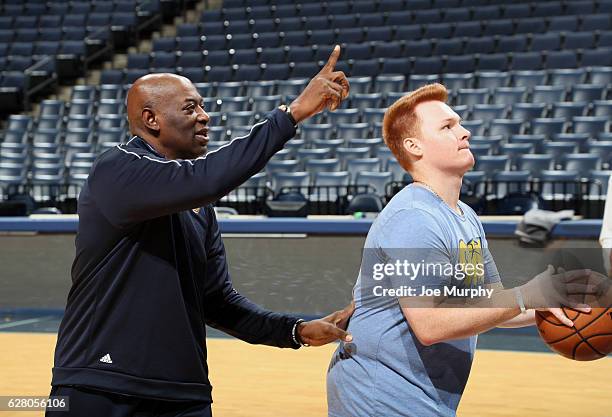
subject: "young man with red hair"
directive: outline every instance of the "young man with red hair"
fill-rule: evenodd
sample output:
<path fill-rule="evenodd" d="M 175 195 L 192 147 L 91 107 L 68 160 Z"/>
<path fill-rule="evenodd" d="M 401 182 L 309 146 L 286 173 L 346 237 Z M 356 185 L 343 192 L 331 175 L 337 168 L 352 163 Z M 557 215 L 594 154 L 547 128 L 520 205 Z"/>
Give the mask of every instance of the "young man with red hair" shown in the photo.
<path fill-rule="evenodd" d="M 498 271 L 490 254 L 482 225 L 474 211 L 459 199 L 463 176 L 475 163 L 469 148 L 470 132 L 461 126 L 461 119 L 446 103 L 448 95 L 446 88 L 438 83 L 423 87 L 401 98 L 386 111 L 383 124 L 384 140 L 402 166 L 415 180 L 394 197 L 380 214 L 368 233 L 359 274 L 354 290 L 356 309 L 348 328 L 354 338 L 352 343 L 341 343 L 332 358 L 328 373 L 328 395 L 329 417 L 454 416 L 468 379 L 478 334 L 495 327 L 516 327 L 534 324 L 534 308 L 546 308 L 570 326 L 571 322 L 557 307 L 567 304 L 586 312 L 588 307 L 568 300 L 566 282 L 588 275 L 588 271 L 574 271 L 555 276 L 552 267 L 523 286 L 508 290 L 502 288 Z"/>

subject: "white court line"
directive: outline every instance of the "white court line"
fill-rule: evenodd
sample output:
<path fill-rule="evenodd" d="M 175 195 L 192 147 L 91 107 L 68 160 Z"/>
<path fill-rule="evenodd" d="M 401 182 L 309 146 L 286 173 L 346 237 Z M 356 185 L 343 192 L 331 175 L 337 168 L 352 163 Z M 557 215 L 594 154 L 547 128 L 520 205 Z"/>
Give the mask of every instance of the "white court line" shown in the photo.
<path fill-rule="evenodd" d="M 53 316 L 45 316 L 45 317 L 23 320 L 1 324 L 0 325 L 0 329 L 3 329 L 15 327 L 23 325 L 35 323 L 44 321 L 55 317 Z"/>

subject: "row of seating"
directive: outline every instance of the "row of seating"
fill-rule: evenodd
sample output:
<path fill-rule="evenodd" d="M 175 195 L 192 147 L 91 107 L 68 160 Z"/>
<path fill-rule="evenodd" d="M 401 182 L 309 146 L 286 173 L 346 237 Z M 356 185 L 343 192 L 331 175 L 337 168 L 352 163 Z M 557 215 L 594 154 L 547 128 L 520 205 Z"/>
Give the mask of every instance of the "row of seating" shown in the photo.
<path fill-rule="evenodd" d="M 579 91 L 589 92 L 592 87 L 596 89 L 612 86 L 612 67 L 591 67 L 587 68 L 504 72 L 490 71 L 471 73 L 446 73 L 441 75 L 411 74 L 406 76 L 399 74 L 390 74 L 373 77 L 350 77 L 351 94 L 379 93 L 388 98 L 387 102 L 394 98 L 398 91 L 411 91 L 427 83 L 441 82 L 451 90 L 478 88 L 488 88 L 491 95 L 491 100 L 495 101 L 498 94 L 513 93 L 513 100 L 504 100 L 504 104 L 526 101 L 534 87 L 547 85 L 560 86 L 571 92 L 569 98 L 576 101 L 584 101 L 588 99 L 577 96 Z M 298 95 L 305 87 L 308 79 L 287 79 L 289 80 L 244 81 L 209 83 L 197 83 L 196 87 L 209 106 L 218 100 L 229 97 L 246 97 L 252 101 L 258 101 L 263 96 L 280 95 L 282 99 L 289 95 Z M 72 87 L 71 100 L 87 100 L 97 102 L 101 105 L 110 100 L 124 100 L 129 84 L 110 82 L 116 71 L 102 73 L 103 80 L 99 86 L 88 85 Z M 65 106 L 63 102 L 48 101 L 49 106 Z M 488 98 L 484 95 L 477 104 L 484 104 Z M 542 87 L 537 87 L 538 95 L 546 89 Z M 553 88 L 554 94 L 562 95 L 557 88 Z M 110 110 L 103 113 L 112 114 Z M 123 78 L 123 74 L 119 74 L 119 78 Z M 504 88 L 496 91 L 500 87 Z"/>
<path fill-rule="evenodd" d="M 528 52 L 511 54 L 466 55 L 460 56 L 410 57 L 341 61 L 335 67 L 349 76 L 375 76 L 383 74 L 415 74 L 468 73 L 479 71 L 539 70 L 543 68 L 552 69 L 569 69 L 581 66 L 612 66 L 612 47 L 577 51 Z M 321 69 L 325 61 L 317 62 L 296 62 L 277 64 L 249 64 L 225 66 L 188 67 L 182 68 L 170 67 L 119 69 L 103 70 L 101 77 L 102 82 L 106 84 L 129 84 L 148 72 L 177 72 L 190 79 L 193 83 L 211 82 L 274 80 L 294 78 L 311 78 Z"/>
<path fill-rule="evenodd" d="M 393 0 L 381 3 L 366 0 L 354 2 L 341 1 L 280 5 L 243 7 L 226 7 L 219 10 L 206 10 L 202 12 L 201 21 L 206 22 L 231 21 L 238 20 L 283 18 L 290 17 L 315 17 L 328 15 L 373 14 L 390 17 L 400 12 L 409 21 L 428 23 L 444 21 L 453 22 L 460 20 L 486 20 L 502 18 L 515 18 L 546 17 L 566 14 L 599 13 L 608 13 L 612 11 L 612 3 L 608 1 L 571 1 L 563 2 L 559 1 L 513 4 L 508 4 L 448 6 L 433 5 L 434 7 L 421 8 L 408 6 L 402 1 Z"/>
<path fill-rule="evenodd" d="M 395 42 L 350 43 L 342 45 L 340 60 L 366 60 L 374 58 L 393 58 L 405 56 L 416 57 L 425 57 L 435 55 L 458 55 L 531 52 L 554 51 L 561 49 L 562 39 L 566 49 L 590 49 L 612 47 L 612 31 L 600 33 L 596 42 L 594 33 L 589 32 L 567 33 L 562 36 L 557 33 L 529 36 L 515 36 L 492 38 L 473 38 L 442 40 L 403 41 Z M 175 44 L 173 38 L 161 38 L 154 41 L 153 52 L 132 54 L 128 55 L 127 68 L 177 68 L 241 64 L 268 64 L 290 62 L 309 62 L 327 59 L 329 47 L 325 45 L 293 46 L 219 50 L 204 50 L 199 37 L 177 39 Z M 526 46 L 531 38 L 530 47 Z"/>
<path fill-rule="evenodd" d="M 569 17 L 565 16 L 547 19 L 536 18 L 532 19 L 491 21 L 485 23 L 470 21 L 453 24 L 439 23 L 422 25 L 418 24 L 404 24 L 374 27 L 362 27 L 356 22 L 345 28 L 312 29 L 304 28 L 294 22 L 267 32 L 260 31 L 251 33 L 247 23 L 239 25 L 241 32 L 202 35 L 194 30 L 185 30 L 178 33 L 180 39 L 189 38 L 187 48 L 194 48 L 195 38 L 200 38 L 202 49 L 212 50 L 227 49 L 245 49 L 253 47 L 302 46 L 316 44 L 353 43 L 379 41 L 385 42 L 430 39 L 471 38 L 536 34 L 547 32 L 555 32 L 560 33 L 606 31 L 611 29 L 610 13 Z M 165 37 L 155 41 L 155 50 L 169 50 L 171 46 L 177 47 L 175 38 Z"/>
<path fill-rule="evenodd" d="M 478 20 L 466 16 L 462 19 L 446 22 L 432 17 L 433 22 L 416 17 L 412 20 L 412 11 L 393 13 L 386 17 L 380 13 L 330 16 L 304 17 L 292 17 L 277 19 L 263 19 L 253 20 L 205 22 L 201 25 L 183 25 L 177 33 L 178 36 L 189 36 L 204 35 L 208 38 L 219 36 L 236 37 L 257 34 L 261 36 L 271 33 L 290 32 L 301 30 L 316 32 L 323 30 L 337 30 L 340 35 L 352 33 L 350 29 L 357 27 L 367 28 L 366 35 L 371 36 L 378 35 L 368 40 L 391 40 L 392 35 L 385 39 L 379 39 L 385 28 L 395 29 L 396 37 L 403 40 L 406 33 L 414 33 L 417 37 L 446 38 L 453 36 L 461 36 L 467 30 L 470 36 L 486 36 L 537 33 L 548 31 L 568 31 L 575 30 L 588 31 L 609 29 L 610 12 L 599 14 L 581 14 L 577 15 L 506 19 Z"/>
<path fill-rule="evenodd" d="M 0 28 L 5 21 L 14 22 L 17 27 L 22 26 L 43 25 L 52 26 L 56 21 L 53 17 L 71 14 L 105 13 L 107 14 L 115 12 L 131 12 L 140 7 L 151 10 L 158 8 L 158 0 L 143 2 L 136 0 L 117 0 L 107 1 L 103 0 L 89 1 L 49 1 L 23 1 L 15 0 L 14 4 L 6 1 L 0 6 L 0 14 L 3 16 L 0 19 Z"/>
<path fill-rule="evenodd" d="M 387 7 L 401 7 L 395 5 L 400 4 L 402 9 L 406 8 L 409 9 L 450 8 L 464 6 L 486 6 L 490 4 L 502 5 L 515 3 L 517 1 L 509 0 L 371 0 L 332 0 L 327 2 L 329 7 L 335 7 L 336 4 L 348 4 L 350 8 L 354 8 L 359 9 L 369 7 L 366 3 L 373 3 L 381 10 Z M 319 1 L 311 0 L 223 0 L 223 7 L 228 8 L 248 7 L 252 8 L 257 7 L 264 7 L 292 5 L 315 3 Z M 563 3 L 561 1 L 556 2 Z"/>

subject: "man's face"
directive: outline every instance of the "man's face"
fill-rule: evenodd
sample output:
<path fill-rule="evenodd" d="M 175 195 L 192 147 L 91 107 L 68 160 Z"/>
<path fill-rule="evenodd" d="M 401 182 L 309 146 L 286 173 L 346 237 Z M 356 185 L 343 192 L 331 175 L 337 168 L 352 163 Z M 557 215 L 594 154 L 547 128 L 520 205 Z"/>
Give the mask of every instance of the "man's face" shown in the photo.
<path fill-rule="evenodd" d="M 203 108 L 203 100 L 193 84 L 185 79 L 173 80 L 172 92 L 159 104 L 157 114 L 160 127 L 159 134 L 159 140 L 169 152 L 166 156 L 170 159 L 192 159 L 204 155 L 207 150 L 207 145 L 209 141 L 207 124 L 210 118 Z"/>
<path fill-rule="evenodd" d="M 420 122 L 422 155 L 422 161 L 441 172 L 458 173 L 462 175 L 474 166 L 475 161 L 469 147 L 470 132 L 460 125 L 461 119 L 447 104 L 440 101 L 428 101 L 419 104 L 415 107 L 415 112 Z"/>

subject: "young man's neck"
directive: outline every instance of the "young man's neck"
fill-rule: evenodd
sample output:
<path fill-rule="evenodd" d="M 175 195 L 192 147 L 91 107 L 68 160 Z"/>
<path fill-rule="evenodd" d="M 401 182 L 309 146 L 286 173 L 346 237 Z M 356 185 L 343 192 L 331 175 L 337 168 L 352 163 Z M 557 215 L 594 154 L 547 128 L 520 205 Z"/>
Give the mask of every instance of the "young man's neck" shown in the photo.
<path fill-rule="evenodd" d="M 462 175 L 435 172 L 431 172 L 424 174 L 417 171 L 413 173 L 413 179 L 415 183 L 424 185 L 428 187 L 433 191 L 451 208 L 460 214 L 462 210 L 458 207 L 458 203 L 461 190 L 462 180 Z"/>

